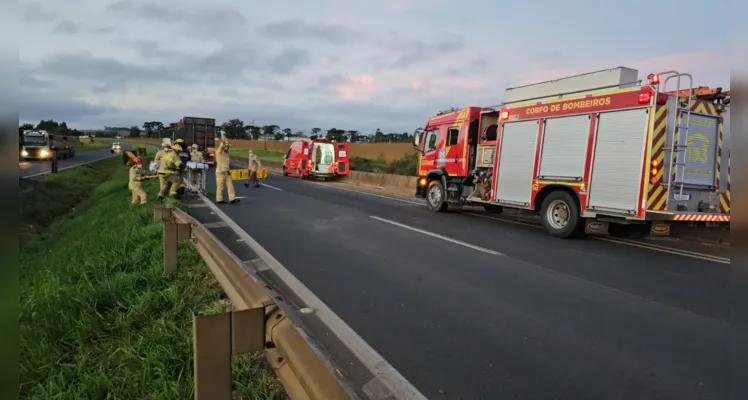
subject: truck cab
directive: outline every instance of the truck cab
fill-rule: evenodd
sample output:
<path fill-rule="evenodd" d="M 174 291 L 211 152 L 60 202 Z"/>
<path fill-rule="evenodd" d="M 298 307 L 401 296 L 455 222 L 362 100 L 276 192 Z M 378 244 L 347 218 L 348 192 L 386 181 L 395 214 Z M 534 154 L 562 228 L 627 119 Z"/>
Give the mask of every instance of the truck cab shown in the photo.
<path fill-rule="evenodd" d="M 462 109 L 442 112 L 429 119 L 422 134 L 414 137 L 414 146 L 421 154 L 418 168 L 419 184 L 416 191 L 416 197 L 435 196 L 441 198 L 445 196 L 449 202 L 458 202 L 462 194 L 462 186 L 473 187 L 472 181 L 465 179 L 471 174 L 477 163 L 479 155 L 483 157 L 483 153 L 479 154 L 478 147 L 482 137 L 486 139 L 484 144 L 492 144 L 495 149 L 496 135 L 496 123 L 491 130 L 488 126 L 484 128 L 484 135 L 479 135 L 482 107 L 467 107 Z M 486 142 L 490 136 L 493 142 Z"/>

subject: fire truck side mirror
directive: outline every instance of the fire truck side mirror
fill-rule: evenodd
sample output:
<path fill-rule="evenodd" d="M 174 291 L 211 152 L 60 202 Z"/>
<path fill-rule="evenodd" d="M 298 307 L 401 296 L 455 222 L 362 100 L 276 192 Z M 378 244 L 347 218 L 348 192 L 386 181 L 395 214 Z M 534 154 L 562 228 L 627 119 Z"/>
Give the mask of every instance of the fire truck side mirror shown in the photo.
<path fill-rule="evenodd" d="M 421 138 L 422 134 L 416 134 L 418 135 L 414 135 L 413 141 L 413 145 L 415 148 L 419 148 L 420 146 Z"/>

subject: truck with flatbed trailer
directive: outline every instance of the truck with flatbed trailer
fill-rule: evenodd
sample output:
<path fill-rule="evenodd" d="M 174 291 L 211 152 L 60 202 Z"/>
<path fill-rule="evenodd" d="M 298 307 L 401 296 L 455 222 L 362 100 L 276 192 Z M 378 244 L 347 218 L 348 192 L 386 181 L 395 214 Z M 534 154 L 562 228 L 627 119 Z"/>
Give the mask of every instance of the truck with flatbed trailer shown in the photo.
<path fill-rule="evenodd" d="M 424 198 L 429 209 L 440 212 L 453 208 L 480 205 L 490 212 L 500 212 L 508 208 L 539 213 L 544 228 L 552 235 L 565 238 L 593 234 L 608 234 L 611 224 L 647 225 L 652 235 L 668 235 L 672 223 L 693 222 L 729 223 L 729 150 L 724 147 L 724 115 L 730 100 L 704 99 L 694 94 L 692 76 L 672 71 L 649 75 L 646 82 L 638 81 L 638 70 L 620 67 L 506 90 L 503 104 L 495 107 L 469 107 L 439 114 L 429 119 L 422 134 L 414 137 L 414 145 L 420 154 L 416 196 Z"/>
<path fill-rule="evenodd" d="M 50 160 L 55 154 L 57 158 L 67 158 L 75 156 L 75 150 L 78 139 L 74 136 L 59 135 L 51 134 L 44 130 L 25 130 L 23 133 L 20 154 L 20 158 L 24 160 Z"/>

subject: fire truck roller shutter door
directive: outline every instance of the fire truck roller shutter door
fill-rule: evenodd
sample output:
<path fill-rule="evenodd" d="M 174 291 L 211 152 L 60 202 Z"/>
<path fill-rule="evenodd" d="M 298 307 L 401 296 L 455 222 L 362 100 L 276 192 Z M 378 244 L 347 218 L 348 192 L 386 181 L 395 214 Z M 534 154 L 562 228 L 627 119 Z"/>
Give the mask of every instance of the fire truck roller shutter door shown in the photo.
<path fill-rule="evenodd" d="M 539 174 L 542 179 L 565 178 L 582 178 L 584 174 L 590 121 L 589 115 L 574 116 L 545 119 Z"/>
<path fill-rule="evenodd" d="M 599 113 L 591 180 L 589 187 L 588 206 L 599 211 L 610 210 L 625 213 L 637 210 L 642 174 L 645 143 L 649 116 L 646 109 L 636 109 L 632 110 Z"/>
<path fill-rule="evenodd" d="M 501 140 L 498 177 L 495 196 L 497 200 L 525 204 L 529 204 L 532 190 L 533 172 L 539 124 L 537 120 L 505 123 L 501 135 Z"/>

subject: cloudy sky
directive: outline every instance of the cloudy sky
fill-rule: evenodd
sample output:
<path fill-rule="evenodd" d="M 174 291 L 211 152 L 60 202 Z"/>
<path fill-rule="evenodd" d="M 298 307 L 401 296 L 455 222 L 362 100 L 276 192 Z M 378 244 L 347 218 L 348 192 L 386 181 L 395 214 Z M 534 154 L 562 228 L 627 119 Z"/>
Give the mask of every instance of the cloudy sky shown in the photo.
<path fill-rule="evenodd" d="M 202 0 L 76 0 L 20 1 L 19 11 L 19 103 L 21 122 L 52 118 L 82 129 L 141 124 L 148 120 L 172 122 L 185 115 L 211 117 L 223 121 L 234 118 L 306 131 L 313 127 L 411 132 L 440 108 L 500 104 L 504 88 L 617 66 L 637 68 L 642 78 L 651 72 L 674 69 L 693 73 L 697 85 L 730 87 L 730 50 L 736 39 L 728 34 L 711 33 L 706 18 L 724 22 L 736 8 L 747 9 L 728 0 L 710 1 L 681 0 L 677 2 L 644 0 L 609 1 L 593 0 L 536 0 L 527 2 L 495 0 L 288 0 L 280 1 Z M 703 17 L 705 22 L 692 29 L 687 24 Z"/>

